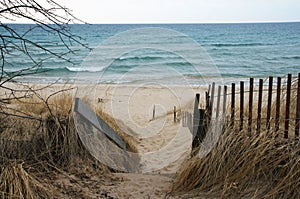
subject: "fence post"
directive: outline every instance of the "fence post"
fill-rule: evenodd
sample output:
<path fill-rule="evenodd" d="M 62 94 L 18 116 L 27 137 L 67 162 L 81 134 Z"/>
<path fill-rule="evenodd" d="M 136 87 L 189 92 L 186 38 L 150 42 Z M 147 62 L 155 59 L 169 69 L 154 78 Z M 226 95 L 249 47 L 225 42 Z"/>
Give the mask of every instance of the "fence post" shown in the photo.
<path fill-rule="evenodd" d="M 240 83 L 240 126 L 239 130 L 241 131 L 243 129 L 243 125 L 244 109 L 244 83 L 242 80 Z"/>
<path fill-rule="evenodd" d="M 200 117 L 199 106 L 200 95 L 201 94 L 197 93 L 195 98 L 194 107 L 193 124 L 192 122 L 193 130 L 193 137 L 195 137 L 196 136 L 198 132 L 199 122 Z"/>
<path fill-rule="evenodd" d="M 225 122 L 226 113 L 226 109 L 227 97 L 227 86 L 224 86 L 224 90 L 223 103 L 223 116 L 222 116 Z"/>
<path fill-rule="evenodd" d="M 155 105 L 154 103 L 153 110 L 153 115 L 152 120 L 156 119 L 155 118 Z"/>
<path fill-rule="evenodd" d="M 188 126 L 189 126 L 191 130 L 189 131 L 193 132 L 193 123 L 192 118 L 193 120 L 192 114 L 187 114 L 188 118 Z"/>
<path fill-rule="evenodd" d="M 210 98 L 209 100 L 210 96 L 209 98 L 209 92 L 205 92 L 206 108 L 206 110 L 208 113 L 209 114 Z"/>
<path fill-rule="evenodd" d="M 273 78 L 271 75 L 269 78 L 268 96 L 267 112 L 267 120 L 266 127 L 268 132 L 270 128 L 270 120 L 271 112 L 272 98 L 272 94 L 273 82 Z"/>
<path fill-rule="evenodd" d="M 219 113 L 220 109 L 219 110 L 220 106 L 220 102 L 221 90 L 221 86 L 218 86 L 217 101 L 216 115 L 216 119 L 220 118 L 219 117 Z"/>
<path fill-rule="evenodd" d="M 187 112 L 183 111 L 181 113 L 181 122 L 183 127 L 184 127 L 188 126 L 186 124 L 186 113 Z"/>
<path fill-rule="evenodd" d="M 259 79 L 259 89 L 258 102 L 257 117 L 257 134 L 260 134 L 261 120 L 261 113 L 262 103 L 263 87 L 263 80 L 261 79 Z"/>
<path fill-rule="evenodd" d="M 291 89 L 291 85 L 292 75 L 290 74 L 288 74 L 287 84 L 286 97 L 286 110 L 285 121 L 284 138 L 288 138 L 289 123 L 290 107 L 290 101 Z"/>
<path fill-rule="evenodd" d="M 174 123 L 176 123 L 176 106 L 174 106 Z"/>
<path fill-rule="evenodd" d="M 200 145 L 204 138 L 206 133 L 205 130 L 204 119 L 205 121 L 205 110 L 203 109 L 199 109 L 199 105 L 200 95 L 198 92 L 196 95 L 194 106 L 194 111 L 193 128 L 193 136 L 192 149 L 194 149 Z"/>
<path fill-rule="evenodd" d="M 205 111 L 206 110 L 202 109 L 197 110 L 199 111 L 199 120 L 197 133 L 194 138 L 192 143 L 192 147 L 193 149 L 201 145 L 200 144 L 204 139 L 206 135 L 205 120 Z"/>
<path fill-rule="evenodd" d="M 210 102 L 210 118 L 212 118 L 213 110 L 214 100 L 215 86 L 215 82 L 213 82 L 212 85 L 211 93 Z"/>
<path fill-rule="evenodd" d="M 235 111 L 235 83 L 232 83 L 231 96 L 231 123 L 230 125 L 233 129 L 234 127 Z"/>
<path fill-rule="evenodd" d="M 297 97 L 297 106 L 296 113 L 295 128 L 295 135 L 296 139 L 299 139 L 299 127 L 300 123 L 299 125 L 300 119 L 300 73 L 298 73 L 298 82 Z"/>
<path fill-rule="evenodd" d="M 278 77 L 277 80 L 277 89 L 276 93 L 277 91 L 276 98 L 276 109 L 275 124 L 275 132 L 278 132 L 279 130 L 280 120 L 279 122 L 280 116 L 280 106 L 281 90 L 281 77 Z"/>
<path fill-rule="evenodd" d="M 253 87 L 254 79 L 252 78 L 250 78 L 249 96 L 249 108 L 248 112 L 249 110 L 248 125 L 248 131 L 250 135 L 251 133 L 252 121 L 252 117 L 253 101 Z"/>

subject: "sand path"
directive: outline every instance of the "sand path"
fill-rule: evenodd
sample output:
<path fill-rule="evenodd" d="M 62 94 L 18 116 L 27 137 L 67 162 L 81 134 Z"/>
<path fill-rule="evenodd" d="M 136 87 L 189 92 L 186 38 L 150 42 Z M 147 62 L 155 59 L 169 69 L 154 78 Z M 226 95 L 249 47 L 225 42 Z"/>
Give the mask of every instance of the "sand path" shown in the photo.
<path fill-rule="evenodd" d="M 181 86 L 168 86 L 146 85 L 139 86 L 129 85 L 82 85 L 78 87 L 76 96 L 89 101 L 97 108 L 99 108 L 120 122 L 119 127 L 124 129 L 124 131 L 134 137 L 137 145 L 137 148 L 141 158 L 140 162 L 141 168 L 140 173 L 111 173 L 109 178 L 100 179 L 90 176 L 89 179 L 81 181 L 79 185 L 68 181 L 68 186 L 81 190 L 84 197 L 91 198 L 191 198 L 188 196 L 169 196 L 168 194 L 171 190 L 174 177 L 182 164 L 189 156 L 191 149 L 192 135 L 187 127 L 183 127 L 180 120 L 182 111 L 192 112 L 193 108 L 195 92 L 205 93 L 206 87 L 198 88 L 189 88 Z M 42 92 L 51 93 L 66 86 L 53 86 Z M 176 106 L 177 111 L 177 119 L 174 123 L 173 112 L 174 106 Z M 65 184 L 62 176 L 57 183 Z M 153 108 L 155 105 L 155 116 L 153 119 Z M 68 85 L 69 88 L 75 85 Z M 36 84 L 35 87 L 40 87 Z"/>

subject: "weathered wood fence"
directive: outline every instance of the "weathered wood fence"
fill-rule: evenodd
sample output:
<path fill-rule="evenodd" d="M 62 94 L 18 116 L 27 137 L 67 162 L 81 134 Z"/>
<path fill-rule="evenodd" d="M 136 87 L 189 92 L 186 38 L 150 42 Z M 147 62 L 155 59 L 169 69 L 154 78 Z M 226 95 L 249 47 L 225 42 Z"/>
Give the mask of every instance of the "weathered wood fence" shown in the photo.
<path fill-rule="evenodd" d="M 249 136 L 254 135 L 259 135 L 262 131 L 275 132 L 277 137 L 281 136 L 285 138 L 292 138 L 299 139 L 300 113 L 300 72 L 296 78 L 289 74 L 285 78 L 279 77 L 275 78 L 271 76 L 265 80 L 250 78 L 249 81 L 241 81 L 238 83 L 232 83 L 231 86 L 217 86 L 217 93 L 215 83 L 209 85 L 209 88 L 205 95 L 205 103 L 203 100 L 204 109 L 199 109 L 199 94 L 196 95 L 194 108 L 193 129 L 193 133 L 195 137 L 193 144 L 194 148 L 201 142 L 206 133 L 207 127 L 209 125 L 214 121 L 224 121 L 224 126 L 249 134 Z"/>

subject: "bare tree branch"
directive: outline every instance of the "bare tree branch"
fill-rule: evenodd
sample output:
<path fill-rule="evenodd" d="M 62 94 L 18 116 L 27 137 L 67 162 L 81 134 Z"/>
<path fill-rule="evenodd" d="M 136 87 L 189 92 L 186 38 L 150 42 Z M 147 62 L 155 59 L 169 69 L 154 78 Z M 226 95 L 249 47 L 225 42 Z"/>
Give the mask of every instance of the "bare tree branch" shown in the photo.
<path fill-rule="evenodd" d="M 54 58 L 63 62 L 73 63 L 68 55 L 73 54 L 82 48 L 92 50 L 84 43 L 82 38 L 73 34 L 69 25 L 79 22 L 80 23 L 84 23 L 74 16 L 69 9 L 57 3 L 53 0 L 1 0 L 0 3 L 0 90 L 9 92 L 4 96 L 0 97 L 0 114 L 5 113 L 4 108 L 8 108 L 6 103 L 12 100 L 21 100 L 31 93 L 41 100 L 50 109 L 48 102 L 51 97 L 67 90 L 63 90 L 52 94 L 46 99 L 43 99 L 38 93 L 39 90 L 44 89 L 52 85 L 52 84 L 47 85 L 43 88 L 35 89 L 23 85 L 22 88 L 18 87 L 18 83 L 17 78 L 47 72 L 47 69 L 43 69 L 43 64 L 46 60 L 50 60 Z M 60 51 L 56 51 L 52 48 L 32 39 L 31 35 L 33 35 L 35 31 L 39 31 L 49 34 L 54 37 L 63 48 Z M 3 23 L 3 20 L 9 20 L 13 21 L 17 19 L 23 19 L 28 21 L 34 25 L 28 27 L 28 29 L 20 32 L 15 29 L 13 25 Z M 30 62 L 31 66 L 22 67 L 16 66 L 13 59 L 20 56 L 20 57 L 24 57 Z M 41 58 L 33 54 L 33 49 L 37 49 L 39 52 L 43 52 L 46 56 L 46 57 Z M 27 115 L 19 114 L 25 117 L 33 117 Z M 11 113 L 5 112 L 9 115 Z"/>

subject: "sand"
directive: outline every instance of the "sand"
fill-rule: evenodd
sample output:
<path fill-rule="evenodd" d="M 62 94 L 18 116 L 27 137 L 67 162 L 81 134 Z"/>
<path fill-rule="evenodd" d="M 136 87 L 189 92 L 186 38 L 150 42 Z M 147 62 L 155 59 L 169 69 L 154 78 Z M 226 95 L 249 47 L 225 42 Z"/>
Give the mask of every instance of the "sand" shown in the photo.
<path fill-rule="evenodd" d="M 92 85 L 55 84 L 40 91 L 38 91 L 40 95 L 45 97 L 50 94 L 62 89 L 72 89 L 72 95 L 89 102 L 89 105 L 96 109 L 100 109 L 114 118 L 119 128 L 134 138 L 140 159 L 139 165 L 139 169 L 137 173 L 113 173 L 110 179 L 115 179 L 116 183 L 114 183 L 100 187 L 102 196 L 110 196 L 113 198 L 165 198 L 171 190 L 173 178 L 183 162 L 187 160 L 190 156 L 192 140 L 192 135 L 188 127 L 183 127 L 181 120 L 182 112 L 184 111 L 192 113 L 193 109 L 195 94 L 197 92 L 201 93 L 201 98 L 207 89 L 206 86 L 199 87 L 177 86 L 151 85 L 102 84 Z M 47 86 L 42 84 L 31 84 L 26 86 L 36 89 Z M 177 114 L 176 122 L 173 115 L 174 106 L 176 106 Z M 155 105 L 155 115 L 153 119 L 153 111 Z M 17 86 L 18 89 L 22 89 L 22 86 Z M 178 196 L 174 198 L 182 198 Z"/>

